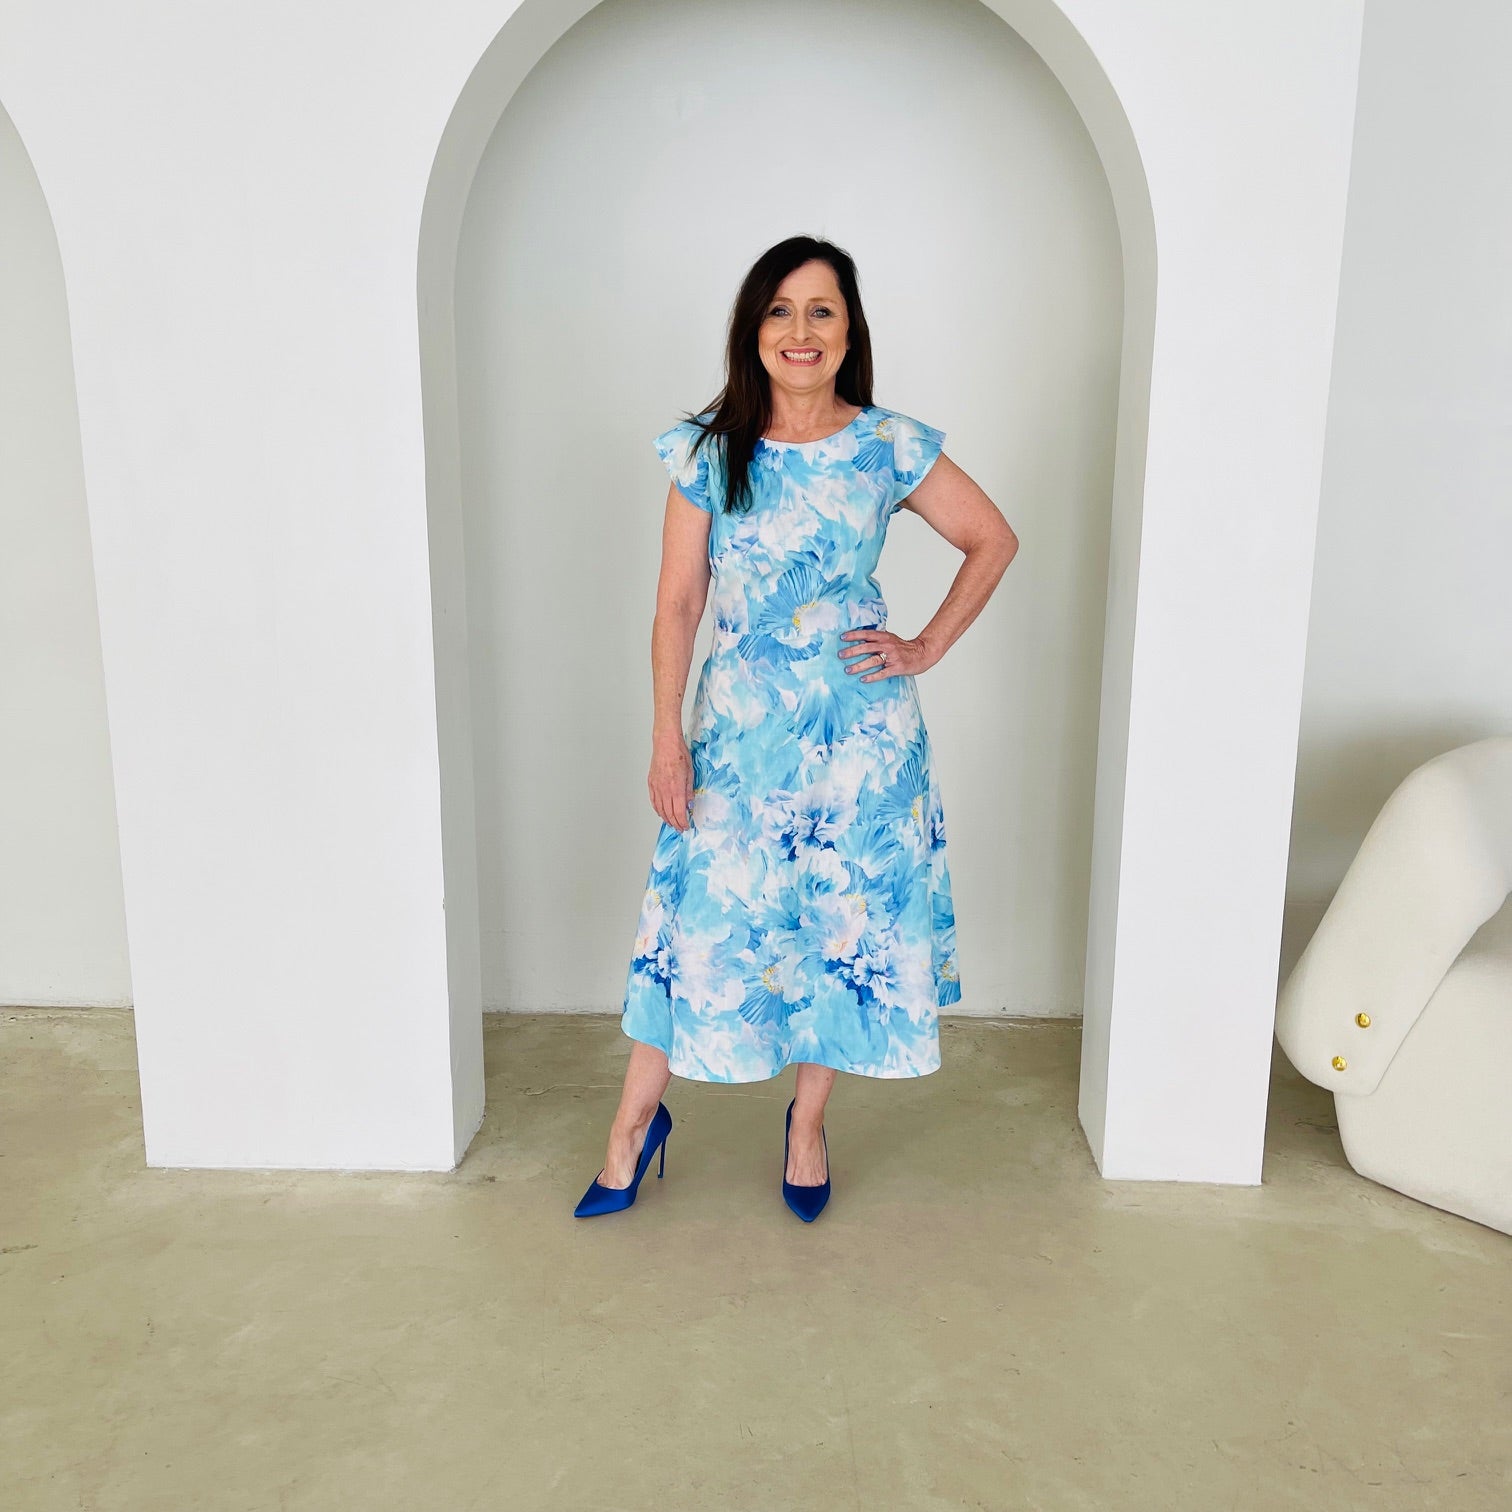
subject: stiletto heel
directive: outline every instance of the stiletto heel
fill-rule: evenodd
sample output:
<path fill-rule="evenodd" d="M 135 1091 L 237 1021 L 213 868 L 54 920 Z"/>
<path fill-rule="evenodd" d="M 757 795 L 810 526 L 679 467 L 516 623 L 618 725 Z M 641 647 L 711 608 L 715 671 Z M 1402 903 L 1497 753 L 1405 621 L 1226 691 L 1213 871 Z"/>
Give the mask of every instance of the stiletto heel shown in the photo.
<path fill-rule="evenodd" d="M 789 1183 L 786 1176 L 792 1113 L 795 1099 L 788 1106 L 786 1117 L 783 1164 L 782 1194 L 789 1208 L 805 1222 L 812 1222 L 821 1212 L 828 1200 L 831 1190 L 827 1149 L 827 1137 L 821 1124 L 821 1137 L 825 1151 L 826 1177 L 823 1183 L 816 1186 Z"/>
<path fill-rule="evenodd" d="M 658 1179 L 662 1178 L 664 1174 L 667 1138 L 664 1138 L 661 1145 L 661 1150 L 660 1163 L 658 1173 Z"/>
<path fill-rule="evenodd" d="M 637 1162 L 636 1173 L 626 1188 L 605 1187 L 595 1178 L 576 1206 L 574 1216 L 587 1217 L 625 1209 L 634 1203 L 640 1182 L 659 1148 L 661 1157 L 658 1179 L 664 1174 L 666 1145 L 672 1122 L 670 1113 L 660 1101 L 648 1129 Z"/>

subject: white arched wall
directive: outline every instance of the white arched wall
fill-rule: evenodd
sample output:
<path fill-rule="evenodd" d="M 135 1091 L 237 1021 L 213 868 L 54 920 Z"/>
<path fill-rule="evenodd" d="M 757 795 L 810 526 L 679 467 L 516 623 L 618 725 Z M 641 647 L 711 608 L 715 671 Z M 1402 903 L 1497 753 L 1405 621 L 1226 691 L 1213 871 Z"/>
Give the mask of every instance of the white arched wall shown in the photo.
<path fill-rule="evenodd" d="M 17 0 L 0 23 L 0 83 L 53 205 L 69 286 L 113 741 L 149 1164 L 448 1169 L 482 1117 L 482 1074 L 451 317 L 451 265 L 472 168 L 511 90 L 586 6 L 579 0 L 445 0 L 420 12 L 390 0 L 368 6 L 360 28 L 316 9 L 280 36 L 265 15 L 219 14 L 190 27 L 164 2 L 57 17 L 42 0 Z M 1105 1176 L 1248 1182 L 1259 1180 L 1294 754 L 1359 42 L 1361 0 L 1198 9 L 1181 0 L 997 0 L 992 7 L 1044 57 L 1085 119 L 1107 173 L 1125 250 L 1126 314 L 1100 733 L 1080 1116 Z M 418 241 L 420 340 L 411 322 Z"/>
<path fill-rule="evenodd" d="M 510 97 L 473 175 L 458 248 L 455 296 L 484 1024 L 489 1010 L 583 1012 L 617 1007 L 658 818 L 646 799 L 647 643 L 666 477 L 647 439 L 720 378 L 724 326 L 732 291 L 756 250 L 799 228 L 833 238 L 858 258 L 876 357 L 875 399 L 945 426 L 947 450 L 1001 504 L 1024 543 L 1011 573 L 966 637 L 919 684 L 943 782 L 965 993 L 952 1015 L 1081 1015 L 1090 884 L 1093 801 L 1124 299 L 1122 244 L 1106 177 L 1081 117 L 1039 54 L 979 0 L 610 0 L 588 12 L 551 47 Z M 922 625 L 942 599 L 961 556 L 907 511 L 893 521 L 877 572 L 896 629 Z M 771 39 L 801 23 L 847 44 L 825 53 L 824 88 L 772 69 Z M 762 120 L 760 157 L 743 168 L 753 119 Z M 815 168 L 815 142 L 848 145 Z M 701 661 L 713 629 L 710 610 L 694 655 Z"/>

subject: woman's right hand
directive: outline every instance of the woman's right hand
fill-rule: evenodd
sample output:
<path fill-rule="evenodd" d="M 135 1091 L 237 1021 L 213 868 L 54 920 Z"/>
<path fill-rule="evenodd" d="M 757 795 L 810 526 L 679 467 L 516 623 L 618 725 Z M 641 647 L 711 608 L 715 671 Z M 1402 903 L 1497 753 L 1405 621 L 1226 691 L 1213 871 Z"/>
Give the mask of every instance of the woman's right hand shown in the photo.
<path fill-rule="evenodd" d="M 653 753 L 648 779 L 648 788 L 651 804 L 663 821 L 680 831 L 686 830 L 690 823 L 689 813 L 693 788 L 693 762 L 685 737 L 680 729 L 653 733 Z"/>

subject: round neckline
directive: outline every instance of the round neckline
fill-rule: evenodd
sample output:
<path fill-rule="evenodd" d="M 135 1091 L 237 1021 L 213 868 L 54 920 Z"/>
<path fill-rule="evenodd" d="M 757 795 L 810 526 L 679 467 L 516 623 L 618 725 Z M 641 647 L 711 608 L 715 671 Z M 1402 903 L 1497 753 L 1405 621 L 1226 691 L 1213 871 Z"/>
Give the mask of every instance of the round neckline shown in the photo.
<path fill-rule="evenodd" d="M 775 440 L 764 436 L 757 439 L 766 445 L 803 449 L 818 446 L 838 440 L 856 425 L 869 413 L 875 409 L 875 405 L 862 405 L 856 416 L 839 430 L 827 436 L 804 442 Z"/>

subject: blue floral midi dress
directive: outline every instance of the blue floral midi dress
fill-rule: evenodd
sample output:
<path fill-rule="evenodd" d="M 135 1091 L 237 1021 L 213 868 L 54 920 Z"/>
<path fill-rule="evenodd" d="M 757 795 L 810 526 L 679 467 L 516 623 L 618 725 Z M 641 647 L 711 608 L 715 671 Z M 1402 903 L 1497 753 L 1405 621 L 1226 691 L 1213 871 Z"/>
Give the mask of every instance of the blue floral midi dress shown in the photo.
<path fill-rule="evenodd" d="M 713 435 L 694 453 L 699 427 L 684 419 L 655 438 L 654 446 L 682 494 L 711 515 L 708 553 L 713 589 L 713 635 L 695 690 L 688 742 L 693 765 L 690 823 L 684 832 L 664 821 L 653 851 L 620 1018 L 624 1034 L 664 1050 L 673 1074 L 705 1082 L 748 1082 L 772 1078 L 793 1062 L 811 1062 L 874 1078 L 929 1074 L 940 1067 L 937 1009 L 961 999 L 941 797 L 914 675 L 890 675 L 867 682 L 838 655 L 847 628 L 886 626 L 887 607 L 874 575 L 890 517 L 939 456 L 945 432 L 873 404 L 837 433 L 809 443 L 758 440 L 752 468 L 753 502 L 748 514 L 723 510 L 722 438 Z"/>

